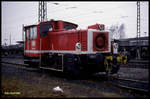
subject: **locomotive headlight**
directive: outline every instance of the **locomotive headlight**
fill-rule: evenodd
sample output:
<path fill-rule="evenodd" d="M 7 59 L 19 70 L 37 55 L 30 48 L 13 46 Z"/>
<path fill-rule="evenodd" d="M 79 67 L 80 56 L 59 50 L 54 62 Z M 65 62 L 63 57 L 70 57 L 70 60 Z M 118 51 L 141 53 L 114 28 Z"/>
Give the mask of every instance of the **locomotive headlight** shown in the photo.
<path fill-rule="evenodd" d="M 103 30 L 103 25 L 99 25 L 99 29 L 100 31 Z"/>
<path fill-rule="evenodd" d="M 76 43 L 75 47 L 78 54 L 79 53 L 81 52 L 81 43 Z"/>
<path fill-rule="evenodd" d="M 77 50 L 81 49 L 81 43 L 76 43 L 76 49 L 79 49 Z"/>

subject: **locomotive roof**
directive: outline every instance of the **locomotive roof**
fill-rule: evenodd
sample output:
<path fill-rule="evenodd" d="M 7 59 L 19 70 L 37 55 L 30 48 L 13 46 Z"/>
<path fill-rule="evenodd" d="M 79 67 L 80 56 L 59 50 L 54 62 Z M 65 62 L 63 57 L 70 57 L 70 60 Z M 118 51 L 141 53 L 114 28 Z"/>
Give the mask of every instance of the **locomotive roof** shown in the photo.
<path fill-rule="evenodd" d="M 52 20 L 48 21 L 42 22 L 38 24 L 36 24 L 24 26 L 26 28 L 36 26 L 42 23 L 54 22 L 62 21 L 62 22 L 73 25 L 74 25 L 77 29 L 78 25 L 70 22 L 59 20 L 55 21 L 57 20 Z"/>
<path fill-rule="evenodd" d="M 78 25 L 70 22 L 64 21 L 66 23 L 71 24 L 76 26 L 77 29 Z"/>
<path fill-rule="evenodd" d="M 61 20 L 51 20 L 49 21 L 42 22 L 39 24 L 44 23 L 51 22 L 55 22 L 62 21 L 64 23 L 70 24 L 75 26 L 77 29 L 78 25 L 77 24 L 65 21 Z"/>
<path fill-rule="evenodd" d="M 36 26 L 38 25 L 34 24 L 32 25 L 28 25 L 23 27 L 26 28 Z"/>

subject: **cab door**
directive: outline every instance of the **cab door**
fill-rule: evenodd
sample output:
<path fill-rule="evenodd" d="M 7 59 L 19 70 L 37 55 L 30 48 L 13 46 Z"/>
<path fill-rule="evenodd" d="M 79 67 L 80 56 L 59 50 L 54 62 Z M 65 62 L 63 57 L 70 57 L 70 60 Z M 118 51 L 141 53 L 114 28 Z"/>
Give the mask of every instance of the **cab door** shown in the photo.
<path fill-rule="evenodd" d="M 41 48 L 39 49 L 44 50 L 49 50 L 50 46 L 50 41 L 48 33 L 50 31 L 52 31 L 52 25 L 50 24 L 44 24 L 40 25 L 40 46 Z"/>

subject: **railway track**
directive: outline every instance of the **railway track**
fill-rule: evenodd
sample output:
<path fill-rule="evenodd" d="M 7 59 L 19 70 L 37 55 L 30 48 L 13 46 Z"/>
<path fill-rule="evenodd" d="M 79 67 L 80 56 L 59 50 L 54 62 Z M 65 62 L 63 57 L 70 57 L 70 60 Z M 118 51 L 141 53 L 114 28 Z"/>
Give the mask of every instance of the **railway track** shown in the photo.
<path fill-rule="evenodd" d="M 149 92 L 149 88 L 148 90 L 149 86 L 149 83 L 147 81 L 143 81 L 132 79 L 128 79 L 117 77 L 113 77 L 112 75 L 111 79 L 111 83 L 116 86 L 126 89 L 127 89 L 131 91 L 138 92 L 146 94 L 150 93 Z"/>
<path fill-rule="evenodd" d="M 148 69 L 149 67 L 149 60 L 131 60 L 126 64 L 122 64 L 121 67 L 122 67 L 125 68 L 123 67 L 128 68 L 139 68 Z M 19 59 L 24 57 L 22 56 L 16 56 L 18 57 L 14 56 L 2 56 L 2 58 L 13 59 Z"/>
<path fill-rule="evenodd" d="M 12 55 L 8 56 L 1 56 L 1 58 L 8 58 L 13 59 L 11 58 L 15 59 L 24 58 L 24 57 L 20 55 L 16 56 L 18 55 L 14 56 L 10 56 Z"/>
<path fill-rule="evenodd" d="M 22 64 L 18 63 L 7 62 L 1 61 L 1 63 L 8 64 L 10 64 L 18 68 L 19 68 L 32 71 L 36 70 L 36 71 L 40 69 L 37 68 L 27 67 L 30 65 L 26 64 Z"/>
<path fill-rule="evenodd" d="M 122 64 L 121 67 L 134 68 L 144 68 L 148 69 L 149 67 L 149 60 L 131 60 L 126 64 Z"/>
<path fill-rule="evenodd" d="M 108 80 L 108 83 L 111 83 L 111 85 L 116 86 L 122 89 L 123 87 L 123 89 L 127 89 L 131 91 L 138 92 L 145 94 L 148 94 L 149 92 L 148 87 L 149 89 L 149 83 L 145 81 L 141 81 L 132 79 L 127 79 L 111 76 L 110 76 Z M 101 86 L 93 84 L 95 82 L 99 82 L 99 76 L 98 76 L 94 78 L 94 82 L 92 77 L 92 80 L 87 79 L 89 80 L 74 81 L 74 82 L 84 84 L 87 86 L 88 86 L 96 88 L 102 88 Z M 29 68 L 27 64 L 23 64 L 8 62 L 0 62 L 6 64 L 11 64 L 15 66 L 16 67 L 31 71 L 37 70 L 36 71 L 40 69 L 34 68 Z"/>

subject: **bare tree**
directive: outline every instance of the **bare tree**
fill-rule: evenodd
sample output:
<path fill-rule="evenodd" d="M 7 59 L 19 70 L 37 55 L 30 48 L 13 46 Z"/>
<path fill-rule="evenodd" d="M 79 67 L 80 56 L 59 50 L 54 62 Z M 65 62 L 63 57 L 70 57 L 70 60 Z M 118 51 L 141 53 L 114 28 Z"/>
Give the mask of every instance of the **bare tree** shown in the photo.
<path fill-rule="evenodd" d="M 124 23 L 120 24 L 122 25 L 114 24 L 116 25 L 111 25 L 109 29 L 109 31 L 111 31 L 111 32 L 110 35 L 111 33 L 111 38 L 114 39 L 121 39 L 125 37 L 125 31 L 124 33 L 125 27 Z"/>
<path fill-rule="evenodd" d="M 116 37 L 118 27 L 115 23 L 115 25 L 111 25 L 109 29 L 111 38 L 113 39 L 117 39 L 117 35 Z"/>
<path fill-rule="evenodd" d="M 122 23 L 119 28 L 118 31 L 118 32 L 120 35 L 120 37 L 118 38 L 123 39 L 125 36 L 125 31 L 124 33 L 125 27 L 124 23 Z"/>

